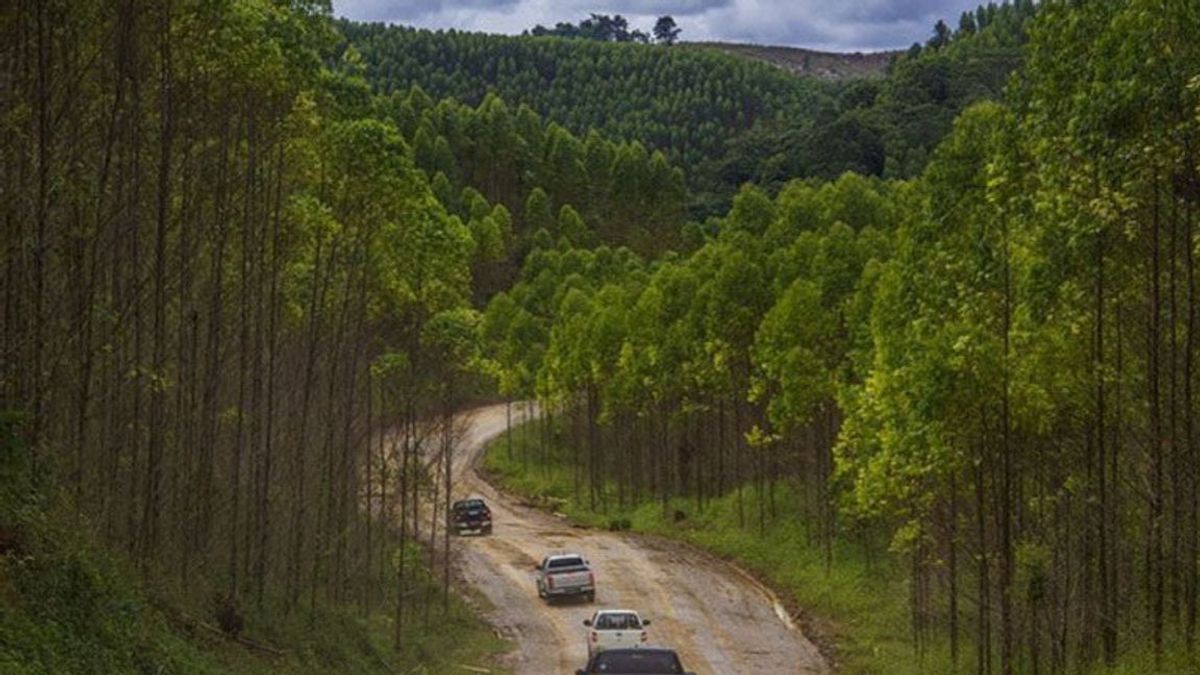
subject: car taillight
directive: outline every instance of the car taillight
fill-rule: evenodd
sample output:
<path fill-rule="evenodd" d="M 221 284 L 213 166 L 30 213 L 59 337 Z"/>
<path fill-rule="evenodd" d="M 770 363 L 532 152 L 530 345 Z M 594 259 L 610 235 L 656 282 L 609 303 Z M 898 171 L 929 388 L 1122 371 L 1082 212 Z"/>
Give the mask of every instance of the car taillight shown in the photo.
<path fill-rule="evenodd" d="M 591 631 L 590 636 L 591 634 L 591 640 L 593 643 L 598 642 L 598 633 L 595 631 Z"/>
<path fill-rule="evenodd" d="M 595 580 L 594 573 L 590 572 L 589 573 L 589 582 L 590 586 L 595 584 Z"/>
<path fill-rule="evenodd" d="M 640 641 L 644 643 L 647 641 L 647 632 L 643 630 L 641 633 L 640 637 Z"/>
<path fill-rule="evenodd" d="M 547 583 L 549 588 L 553 589 L 554 587 L 554 577 L 552 576 L 548 576 L 547 579 Z"/>

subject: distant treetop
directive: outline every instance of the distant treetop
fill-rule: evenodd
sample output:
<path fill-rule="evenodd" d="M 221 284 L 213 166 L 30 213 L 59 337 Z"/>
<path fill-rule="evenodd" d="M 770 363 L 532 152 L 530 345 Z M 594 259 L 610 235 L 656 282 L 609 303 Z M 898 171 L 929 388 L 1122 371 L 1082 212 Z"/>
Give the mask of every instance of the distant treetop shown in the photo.
<path fill-rule="evenodd" d="M 523 34 L 537 37 L 548 36 L 581 39 L 587 39 L 605 42 L 621 42 L 650 43 L 650 35 L 638 29 L 630 29 L 628 19 L 620 14 L 611 15 L 592 13 L 590 17 L 575 24 L 568 22 L 559 22 L 551 29 L 540 24 Z M 673 44 L 681 31 L 671 16 L 661 16 L 653 29 L 654 40 L 667 45 Z"/>
<path fill-rule="evenodd" d="M 660 43 L 668 45 L 674 44 L 682 30 L 678 26 L 672 16 L 667 15 L 659 17 L 653 30 L 654 37 Z"/>

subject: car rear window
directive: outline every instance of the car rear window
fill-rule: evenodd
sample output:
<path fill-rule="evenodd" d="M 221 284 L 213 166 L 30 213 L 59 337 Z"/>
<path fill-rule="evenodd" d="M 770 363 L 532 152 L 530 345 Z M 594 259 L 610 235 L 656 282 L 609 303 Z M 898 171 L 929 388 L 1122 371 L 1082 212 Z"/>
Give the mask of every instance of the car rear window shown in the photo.
<path fill-rule="evenodd" d="M 553 568 L 578 567 L 585 565 L 582 559 L 578 557 L 567 557 L 563 558 L 551 559 L 548 563 L 548 567 Z"/>
<path fill-rule="evenodd" d="M 597 656 L 593 666 L 593 672 L 604 673 L 616 673 L 632 675 L 661 675 L 683 673 L 682 667 L 676 655 L 672 652 L 655 652 L 640 650 L 634 651 L 612 651 L 602 652 Z"/>
<path fill-rule="evenodd" d="M 597 618 L 595 627 L 599 630 L 636 630 L 641 628 L 641 624 L 637 615 L 630 613 L 603 613 Z"/>
<path fill-rule="evenodd" d="M 466 501 L 462 501 L 455 504 L 454 508 L 458 510 L 473 510 L 482 508 L 484 505 L 481 500 L 468 500 Z"/>

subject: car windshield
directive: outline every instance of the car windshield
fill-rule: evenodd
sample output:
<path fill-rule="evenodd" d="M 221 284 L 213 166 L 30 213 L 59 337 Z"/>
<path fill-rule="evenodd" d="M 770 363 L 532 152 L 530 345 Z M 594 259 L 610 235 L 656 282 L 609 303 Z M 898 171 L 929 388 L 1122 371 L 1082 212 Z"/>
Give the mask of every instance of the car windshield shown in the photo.
<path fill-rule="evenodd" d="M 604 613 L 599 615 L 595 623 L 595 627 L 599 630 L 639 630 L 641 626 L 639 618 L 636 614 L 630 613 Z"/>
<path fill-rule="evenodd" d="M 592 672 L 599 673 L 609 673 L 625 675 L 662 675 L 683 673 L 682 667 L 676 655 L 672 652 L 663 652 L 639 650 L 629 651 L 610 651 L 602 652 L 596 656 L 593 665 Z"/>
<path fill-rule="evenodd" d="M 570 557 L 557 558 L 549 560 L 548 565 L 549 568 L 579 567 L 584 565 L 582 558 L 572 556 Z"/>

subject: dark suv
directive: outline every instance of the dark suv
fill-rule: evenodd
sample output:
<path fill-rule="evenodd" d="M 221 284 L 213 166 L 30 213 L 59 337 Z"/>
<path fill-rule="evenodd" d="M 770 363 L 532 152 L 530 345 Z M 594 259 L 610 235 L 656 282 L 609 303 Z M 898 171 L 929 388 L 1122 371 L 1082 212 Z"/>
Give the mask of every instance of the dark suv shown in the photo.
<path fill-rule="evenodd" d="M 471 531 L 477 531 L 483 534 L 490 534 L 492 530 L 492 518 L 491 511 L 482 499 L 473 498 L 456 501 L 452 507 L 452 515 L 453 523 L 456 533 L 460 535 Z"/>
<path fill-rule="evenodd" d="M 658 648 L 621 648 L 606 650 L 593 655 L 585 668 L 576 671 L 576 675 L 588 675 L 602 673 L 606 675 L 693 675 L 685 672 L 677 655 L 673 650 Z"/>

